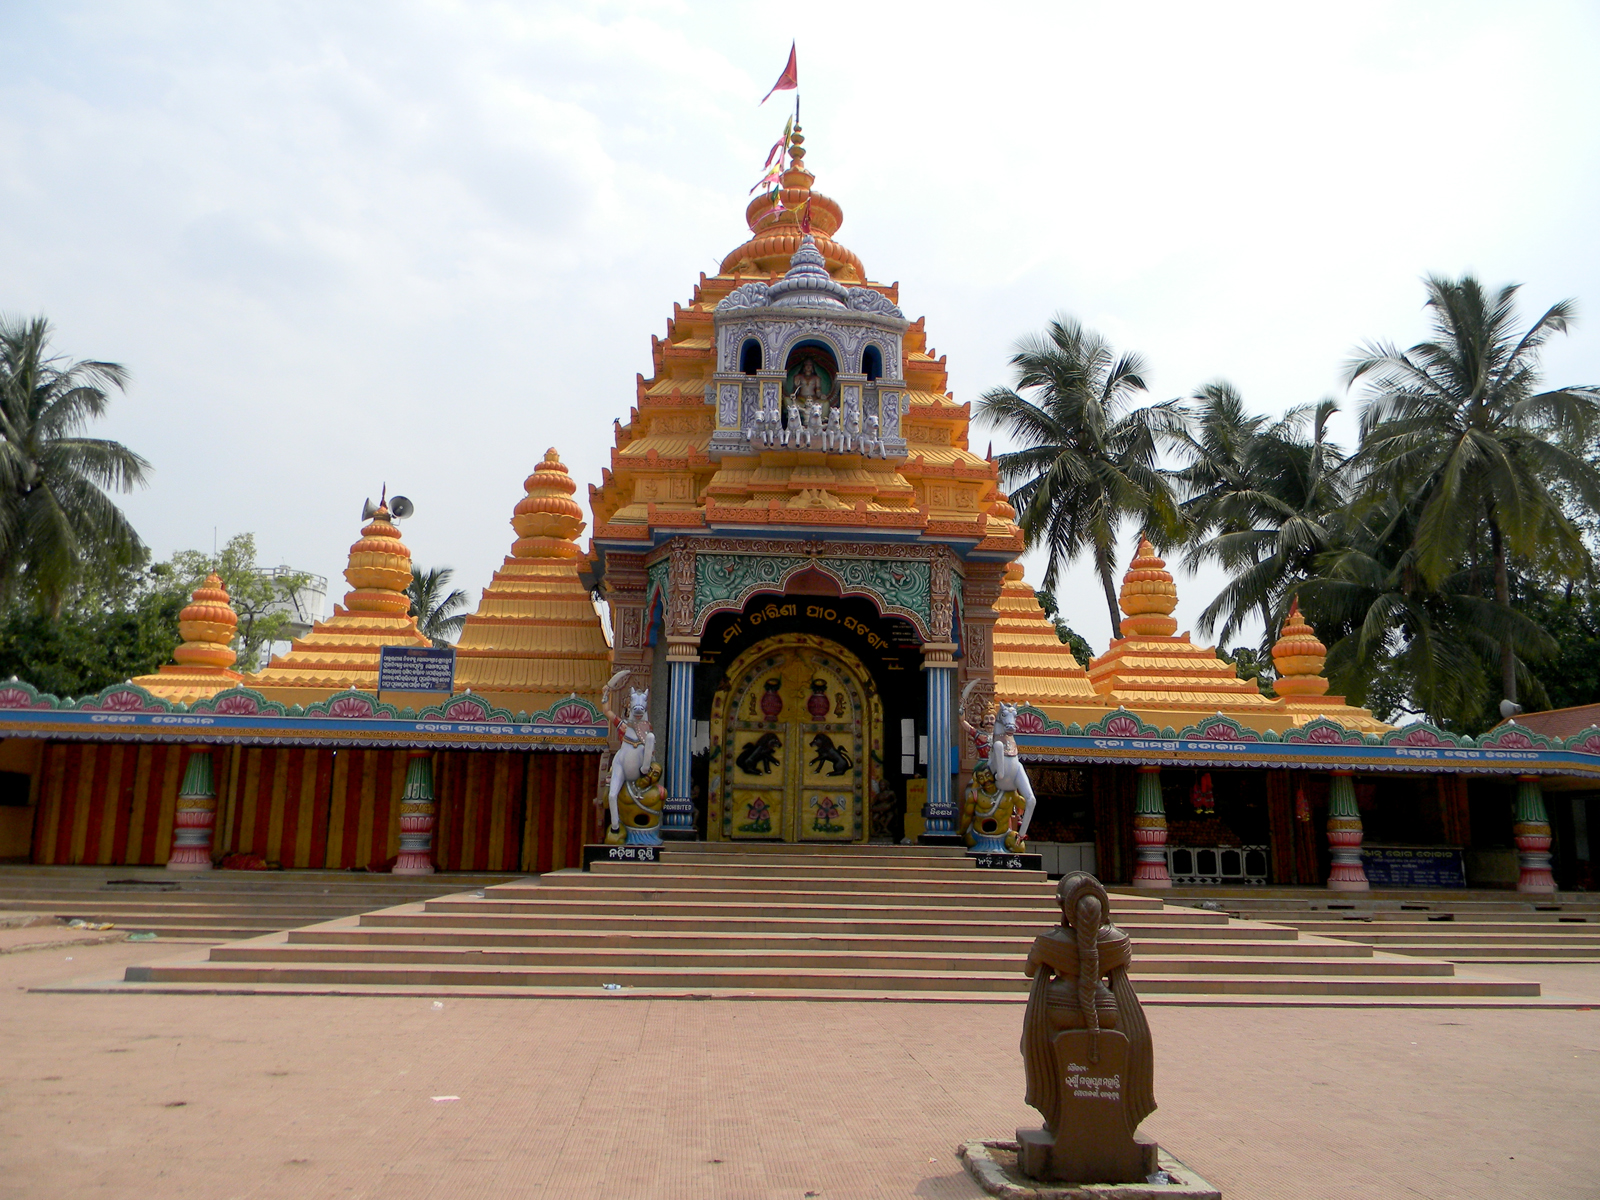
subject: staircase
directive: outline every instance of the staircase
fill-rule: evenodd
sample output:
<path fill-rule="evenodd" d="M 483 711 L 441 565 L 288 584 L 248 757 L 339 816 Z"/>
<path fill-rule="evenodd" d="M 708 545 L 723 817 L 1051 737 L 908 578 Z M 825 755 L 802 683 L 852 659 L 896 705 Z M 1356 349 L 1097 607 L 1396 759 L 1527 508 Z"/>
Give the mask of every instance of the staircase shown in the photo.
<path fill-rule="evenodd" d="M 110 923 L 129 933 L 156 933 L 161 940 L 233 941 L 432 897 L 447 891 L 505 881 L 516 876 L 479 874 L 408 876 L 318 870 L 261 872 L 227 871 L 181 873 L 145 867 L 0 865 L 0 912 Z"/>
<path fill-rule="evenodd" d="M 215 947 L 206 955 L 128 968 L 127 985 L 163 990 L 451 993 L 536 996 L 613 995 L 1023 1001 L 1027 984 L 1021 968 L 1033 936 L 1060 920 L 1052 885 L 1041 872 L 980 870 L 958 848 L 690 844 L 668 846 L 658 864 L 597 863 L 591 872 L 562 871 Z M 1507 1003 L 1539 996 L 1538 984 L 1459 977 L 1453 964 L 1385 954 L 1351 941 L 1301 936 L 1295 929 L 1165 904 L 1156 896 L 1112 895 L 1112 918 L 1135 939 L 1134 981 L 1142 997 L 1157 1003 Z"/>
<path fill-rule="evenodd" d="M 1302 890 L 1190 889 L 1169 892 L 1169 901 L 1180 904 L 1206 903 L 1234 916 L 1283 925 L 1316 937 L 1363 945 L 1389 953 L 1464 963 L 1551 963 L 1600 962 L 1600 896 L 1583 893 L 1539 895 L 1486 891 L 1379 891 L 1357 894 Z"/>

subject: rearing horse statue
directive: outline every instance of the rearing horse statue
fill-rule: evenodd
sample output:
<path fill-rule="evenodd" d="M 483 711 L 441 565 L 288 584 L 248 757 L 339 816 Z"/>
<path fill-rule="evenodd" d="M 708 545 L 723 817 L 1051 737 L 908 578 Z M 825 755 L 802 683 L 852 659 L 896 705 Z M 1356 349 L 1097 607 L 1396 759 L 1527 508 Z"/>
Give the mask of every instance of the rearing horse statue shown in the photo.
<path fill-rule="evenodd" d="M 1015 741 L 1017 705 L 1000 703 L 994 707 L 987 743 L 987 762 L 999 792 L 1014 792 L 1021 796 L 1025 804 L 1018 835 L 1025 838 L 1036 807 L 1036 798 Z M 984 749 L 984 736 L 962 714 L 961 721 L 962 728 L 975 739 L 981 755 Z M 980 681 L 974 680 L 968 684 L 960 700 L 963 709 L 973 689 Z"/>
<path fill-rule="evenodd" d="M 616 728 L 621 738 L 621 744 L 612 757 L 609 781 L 609 802 L 610 832 L 615 833 L 621 830 L 619 796 L 624 784 L 635 784 L 650 768 L 655 756 L 655 734 L 651 731 L 648 716 L 649 690 L 629 689 L 626 716 L 620 717 L 610 708 L 610 697 L 613 689 L 630 676 L 630 671 L 623 670 L 614 675 L 603 691 L 604 710 L 608 719 Z"/>

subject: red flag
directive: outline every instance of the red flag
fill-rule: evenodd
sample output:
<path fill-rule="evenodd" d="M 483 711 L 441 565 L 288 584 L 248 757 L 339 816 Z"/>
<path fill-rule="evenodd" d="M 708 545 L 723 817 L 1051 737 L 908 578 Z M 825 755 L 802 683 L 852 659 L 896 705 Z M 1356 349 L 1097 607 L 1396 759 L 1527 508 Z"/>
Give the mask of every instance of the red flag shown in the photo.
<path fill-rule="evenodd" d="M 762 104 L 774 93 L 779 90 L 792 90 L 798 88 L 797 66 L 795 45 L 792 41 L 791 50 L 787 64 L 779 78 L 767 95 L 763 97 Z"/>
<path fill-rule="evenodd" d="M 811 198 L 808 194 L 800 210 L 799 221 L 801 232 L 806 235 L 811 234 Z"/>

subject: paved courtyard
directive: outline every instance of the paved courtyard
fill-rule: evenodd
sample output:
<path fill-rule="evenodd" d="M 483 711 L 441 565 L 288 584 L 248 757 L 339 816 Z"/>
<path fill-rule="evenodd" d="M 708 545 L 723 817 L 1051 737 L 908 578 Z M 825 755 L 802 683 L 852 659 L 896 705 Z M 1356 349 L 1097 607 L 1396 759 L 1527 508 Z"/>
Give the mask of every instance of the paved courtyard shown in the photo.
<path fill-rule="evenodd" d="M 1003 1137 L 1038 1118 L 1023 1103 L 1018 1043 L 1022 1006 L 454 999 L 32 994 L 27 987 L 88 977 L 117 978 L 125 964 L 160 956 L 157 945 L 61 945 L 1 954 L 0 1197 L 341 1198 L 790 1198 L 979 1197 L 952 1153 L 958 1140 Z M 1502 969 L 1543 978 L 1546 992 L 1596 1000 L 1596 1010 L 1151 1008 L 1160 1110 L 1142 1127 L 1235 1200 L 1263 1197 L 1592 1200 L 1599 1192 L 1593 1155 L 1600 1102 L 1600 966 Z"/>

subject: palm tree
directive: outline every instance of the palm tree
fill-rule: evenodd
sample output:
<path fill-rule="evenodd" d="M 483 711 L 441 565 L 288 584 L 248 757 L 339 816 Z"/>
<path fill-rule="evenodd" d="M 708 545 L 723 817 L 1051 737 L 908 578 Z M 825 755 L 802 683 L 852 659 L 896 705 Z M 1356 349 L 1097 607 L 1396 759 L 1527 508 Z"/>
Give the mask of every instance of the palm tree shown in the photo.
<path fill-rule="evenodd" d="M 1181 419 L 1175 401 L 1135 408 L 1133 394 L 1146 391 L 1143 359 L 1134 352 L 1117 356 L 1105 339 L 1064 315 L 1054 318 L 1044 334 L 1021 339 L 1011 360 L 1016 376 L 1015 388 L 992 388 L 978 402 L 979 417 L 1010 435 L 1023 449 L 1000 455 L 998 463 L 1028 545 L 1048 548 L 1043 588 L 1054 591 L 1062 565 L 1087 550 L 1102 584 L 1115 638 L 1120 622 L 1114 577 L 1118 535 L 1124 519 L 1135 519 L 1156 535 L 1175 530 L 1178 515 L 1168 480 L 1158 465 L 1158 437 Z"/>
<path fill-rule="evenodd" d="M 1571 300 L 1552 305 L 1526 332 L 1516 333 L 1515 285 L 1503 286 L 1490 298 L 1474 277 L 1454 281 L 1436 276 L 1426 280 L 1434 337 L 1403 352 L 1387 342 L 1363 346 L 1347 368 L 1348 382 L 1364 380 L 1368 386 L 1361 417 L 1362 446 L 1355 460 L 1369 495 L 1391 495 L 1399 500 L 1392 510 L 1415 530 L 1405 564 L 1433 589 L 1466 561 L 1478 558 L 1487 537 L 1495 605 L 1501 610 L 1497 643 L 1505 715 L 1516 712 L 1518 663 L 1511 623 L 1508 553 L 1581 567 L 1589 558 L 1580 533 L 1562 510 L 1563 493 L 1592 510 L 1600 505 L 1600 475 L 1581 452 L 1600 423 L 1600 392 L 1588 385 L 1539 392 L 1538 352 L 1552 333 L 1566 332 L 1575 312 Z"/>
<path fill-rule="evenodd" d="M 415 617 L 421 633 L 431 639 L 436 647 L 446 646 L 461 633 L 467 614 L 458 610 L 465 609 L 467 598 L 465 591 L 448 589 L 454 571 L 449 568 L 434 568 L 425 572 L 413 563 L 412 581 L 407 590 L 411 600 L 408 615 Z"/>
<path fill-rule="evenodd" d="M 1251 617 L 1259 617 L 1263 627 L 1263 651 L 1274 637 L 1280 617 L 1297 585 L 1314 574 L 1316 557 L 1334 545 L 1336 520 L 1344 505 L 1343 452 L 1328 438 L 1329 425 L 1339 406 L 1332 400 L 1295 408 L 1271 426 L 1264 416 L 1247 413 L 1237 392 L 1225 382 L 1201 388 L 1185 428 L 1170 437 L 1185 465 L 1173 474 L 1188 495 L 1181 507 L 1187 550 L 1184 563 L 1191 570 L 1212 558 L 1231 573 L 1231 581 L 1200 615 L 1197 626 L 1208 635 L 1220 619 L 1219 640 L 1226 644 Z"/>
<path fill-rule="evenodd" d="M 1339 537 L 1346 542 L 1320 557 L 1317 577 L 1305 584 L 1300 594 L 1329 648 L 1327 674 L 1337 690 L 1359 704 L 1369 703 L 1383 715 L 1402 712 L 1426 715 L 1438 723 L 1475 735 L 1495 722 L 1485 698 L 1491 686 L 1491 665 L 1504 645 L 1512 645 L 1522 682 L 1537 694 L 1543 689 L 1523 664 L 1526 659 L 1551 656 L 1556 649 L 1553 639 L 1525 614 L 1482 596 L 1470 568 L 1453 572 L 1431 587 L 1416 566 L 1417 553 L 1414 525 L 1392 495 L 1346 515 Z"/>
<path fill-rule="evenodd" d="M 108 489 L 126 492 L 143 483 L 150 463 L 118 442 L 79 436 L 86 425 L 105 414 L 112 389 L 125 389 L 127 373 L 119 364 L 94 361 L 66 362 L 47 353 L 52 329 L 43 317 L 25 321 L 0 318 L 0 594 L 8 598 L 26 592 L 55 615 L 69 590 L 89 566 L 133 564 L 145 550 L 127 518 L 106 494 Z"/>

